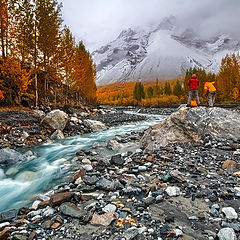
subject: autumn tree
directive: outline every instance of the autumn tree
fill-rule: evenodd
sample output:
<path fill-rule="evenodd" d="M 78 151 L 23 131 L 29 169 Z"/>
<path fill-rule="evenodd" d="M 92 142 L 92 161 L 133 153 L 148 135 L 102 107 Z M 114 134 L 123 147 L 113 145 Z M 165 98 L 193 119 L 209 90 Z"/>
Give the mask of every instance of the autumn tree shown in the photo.
<path fill-rule="evenodd" d="M 38 36 L 37 37 L 37 45 L 40 52 L 39 56 L 42 56 L 41 59 L 43 69 L 44 73 L 50 70 L 50 66 L 52 67 L 54 63 L 53 60 L 54 56 L 58 51 L 60 40 L 60 27 L 62 22 L 61 13 L 61 5 L 58 4 L 56 0 L 35 0 L 36 6 L 36 19 Z M 48 87 L 47 75 L 45 75 L 44 80 L 43 89 L 44 87 L 44 94 L 45 102 L 47 102 L 48 95 L 47 91 Z"/>
<path fill-rule="evenodd" d="M 21 96 L 27 91 L 28 87 L 28 86 L 31 82 L 31 72 L 27 72 L 24 68 L 23 70 L 19 61 L 13 58 L 7 57 L 9 58 L 4 58 L 0 60 L 0 89 L 4 91 L 5 99 L 4 97 L 5 102 L 9 104 L 13 104 L 17 102 L 19 104 L 21 101 Z"/>
<path fill-rule="evenodd" d="M 18 0 L 18 2 L 16 6 L 16 12 L 15 17 L 17 21 L 16 20 L 17 23 L 15 27 L 16 31 L 15 36 L 16 34 L 16 42 L 15 46 L 17 54 L 21 57 L 21 61 L 23 65 L 26 62 L 31 65 L 32 65 L 34 59 L 35 41 L 35 27 L 34 22 L 35 24 L 34 17 L 35 19 L 34 12 L 34 5 L 28 0 Z"/>
<path fill-rule="evenodd" d="M 156 82 L 154 86 L 153 87 L 153 95 L 154 97 L 158 97 L 162 94 L 163 94 L 162 90 L 159 84 L 159 80 L 157 79 L 156 78 Z"/>
<path fill-rule="evenodd" d="M 68 100 L 68 92 L 71 86 L 74 82 L 73 74 L 74 70 L 74 58 L 76 50 L 75 47 L 75 40 L 69 28 L 65 27 L 64 28 L 62 31 L 61 36 L 60 50 L 61 52 L 61 66 L 63 70 L 63 75 L 65 87 L 66 87 L 65 92 L 65 104 L 67 104 Z"/>
<path fill-rule="evenodd" d="M 89 102 L 95 101 L 96 97 L 96 86 L 95 82 L 96 72 L 96 68 L 94 63 L 90 54 L 86 49 L 83 43 L 84 42 L 79 42 L 75 49 L 74 64 L 74 70 L 73 77 L 74 81 L 71 87 L 71 90 L 75 92 L 77 101 L 81 99 L 80 98 L 84 99 Z"/>
<path fill-rule="evenodd" d="M 96 99 L 96 87 L 95 83 L 96 71 L 95 65 L 90 54 L 86 49 L 82 42 L 76 45 L 75 40 L 68 27 L 62 29 L 61 4 L 58 4 L 58 0 L 0 0 L 0 80 L 0 85 L 1 97 L 7 103 L 19 102 L 23 94 L 28 93 L 28 97 L 34 97 L 35 90 L 35 106 L 38 107 L 38 102 L 45 103 L 53 102 L 57 105 L 57 98 L 59 103 L 78 103 L 81 101 L 94 102 Z M 29 84 L 34 76 L 35 81 Z"/>
<path fill-rule="evenodd" d="M 240 68 L 239 57 L 234 54 L 231 55 L 233 56 L 226 55 L 222 60 L 219 72 L 216 78 L 217 86 L 217 90 L 219 95 L 221 99 L 227 100 L 231 98 L 236 99 L 236 94 L 240 89 Z"/>
<path fill-rule="evenodd" d="M 3 100 L 4 98 L 4 91 L 0 90 L 0 100 Z"/>

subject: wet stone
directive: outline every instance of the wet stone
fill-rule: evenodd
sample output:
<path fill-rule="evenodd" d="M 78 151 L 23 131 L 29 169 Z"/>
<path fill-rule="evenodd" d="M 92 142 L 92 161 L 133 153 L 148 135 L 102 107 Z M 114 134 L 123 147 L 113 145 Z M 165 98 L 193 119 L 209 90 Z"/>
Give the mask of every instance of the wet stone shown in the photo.
<path fill-rule="evenodd" d="M 147 167 L 145 166 L 139 166 L 138 169 L 140 172 L 143 172 L 147 170 Z"/>
<path fill-rule="evenodd" d="M 240 187 L 235 187 L 234 189 L 235 195 L 236 197 L 240 197 Z"/>
<path fill-rule="evenodd" d="M 13 231 L 11 238 L 15 235 L 29 236 L 32 231 L 36 232 L 31 239 L 50 239 L 54 240 L 63 239 L 76 239 L 83 240 L 87 239 L 118 240 L 134 239 L 139 240 L 192 240 L 196 239 L 219 240 L 237 240 L 240 236 L 239 213 L 240 209 L 239 200 L 240 195 L 239 184 L 239 178 L 240 174 L 237 166 L 234 170 L 222 169 L 223 164 L 226 159 L 233 159 L 237 164 L 240 156 L 232 151 L 220 149 L 219 146 L 232 145 L 225 141 L 219 142 L 207 136 L 202 140 L 194 143 L 190 142 L 171 143 L 154 151 L 142 148 L 137 151 L 119 154 L 117 160 L 111 161 L 106 157 L 100 157 L 96 152 L 106 147 L 107 143 L 98 145 L 96 151 L 82 149 L 72 162 L 75 170 L 79 169 L 71 179 L 69 183 L 60 184 L 44 197 L 37 197 L 38 202 L 35 202 L 33 206 L 38 211 L 32 211 L 33 209 L 22 209 L 13 223 L 11 219 L 6 225 L 0 225 L 0 230 L 10 226 Z M 132 144 L 131 139 L 139 140 L 143 133 L 130 133 L 123 136 L 116 136 L 114 139 L 117 147 L 124 147 L 123 143 Z M 83 170 L 81 165 L 91 165 L 90 171 Z M 68 136 L 65 130 L 64 135 Z"/>
<path fill-rule="evenodd" d="M 69 182 L 74 183 L 79 177 L 83 177 L 86 173 L 86 170 L 82 169 L 81 169 L 76 172 L 74 174 L 69 181 Z"/>

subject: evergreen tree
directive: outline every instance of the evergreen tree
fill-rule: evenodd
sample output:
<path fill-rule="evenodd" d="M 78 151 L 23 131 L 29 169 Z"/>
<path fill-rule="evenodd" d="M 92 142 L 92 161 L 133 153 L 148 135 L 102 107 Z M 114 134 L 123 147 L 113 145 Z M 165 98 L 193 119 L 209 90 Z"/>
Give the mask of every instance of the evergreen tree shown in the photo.
<path fill-rule="evenodd" d="M 147 97 L 151 99 L 153 96 L 153 88 L 152 87 L 148 87 L 147 90 Z"/>
<path fill-rule="evenodd" d="M 153 95 L 154 97 L 158 97 L 163 94 L 163 93 L 160 86 L 159 85 L 159 81 L 160 80 L 156 79 L 156 82 L 153 88 Z"/>
<path fill-rule="evenodd" d="M 134 99 L 137 100 L 137 103 L 141 102 L 141 100 L 145 98 L 144 86 L 143 85 L 141 82 L 137 82 L 135 85 L 134 89 L 133 94 Z"/>
<path fill-rule="evenodd" d="M 183 93 L 181 84 L 180 83 L 178 79 L 177 82 L 175 86 L 174 85 L 173 94 L 176 95 L 180 100 L 180 96 L 181 97 Z"/>
<path fill-rule="evenodd" d="M 171 87 L 169 82 L 166 82 L 164 86 L 164 94 L 167 95 L 171 95 L 172 91 L 171 92 Z"/>

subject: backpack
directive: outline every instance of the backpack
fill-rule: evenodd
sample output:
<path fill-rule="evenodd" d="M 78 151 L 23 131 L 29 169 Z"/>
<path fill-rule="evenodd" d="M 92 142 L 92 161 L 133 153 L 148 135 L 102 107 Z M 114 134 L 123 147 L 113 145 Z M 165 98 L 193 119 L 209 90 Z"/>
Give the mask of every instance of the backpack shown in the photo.
<path fill-rule="evenodd" d="M 197 107 L 197 101 L 195 100 L 191 100 L 190 106 L 193 107 Z"/>

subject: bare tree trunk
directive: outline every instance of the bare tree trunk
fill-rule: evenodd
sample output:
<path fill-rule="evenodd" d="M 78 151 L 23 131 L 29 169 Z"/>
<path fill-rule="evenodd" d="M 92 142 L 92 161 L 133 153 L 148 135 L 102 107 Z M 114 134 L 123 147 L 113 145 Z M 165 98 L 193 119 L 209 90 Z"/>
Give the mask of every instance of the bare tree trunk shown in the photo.
<path fill-rule="evenodd" d="M 44 77 L 43 75 L 44 79 L 44 101 L 46 105 L 47 103 L 47 86 L 46 71 L 46 56 L 44 52 Z"/>
<path fill-rule="evenodd" d="M 35 107 L 38 108 L 38 82 L 36 70 L 36 66 L 35 68 Z"/>
<path fill-rule="evenodd" d="M 35 43 L 34 50 L 34 60 L 35 76 L 35 107 L 38 108 L 38 86 L 37 71 L 37 33 L 36 26 L 36 22 L 35 20 L 34 32 L 35 30 L 34 37 L 34 42 L 35 40 L 34 45 Z"/>
<path fill-rule="evenodd" d="M 55 107 L 56 109 L 57 101 L 57 90 L 55 90 Z"/>
<path fill-rule="evenodd" d="M 1 19 L 1 39 L 2 53 L 2 57 L 5 58 L 5 49 L 4 40 L 4 36 L 3 23 Z"/>

